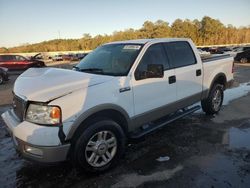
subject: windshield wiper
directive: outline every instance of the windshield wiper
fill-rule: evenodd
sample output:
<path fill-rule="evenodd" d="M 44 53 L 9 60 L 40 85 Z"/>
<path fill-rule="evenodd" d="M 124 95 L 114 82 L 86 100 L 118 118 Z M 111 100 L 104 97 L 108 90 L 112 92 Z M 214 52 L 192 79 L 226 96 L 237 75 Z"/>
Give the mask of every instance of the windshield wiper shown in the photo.
<path fill-rule="evenodd" d="M 90 72 L 99 73 L 103 73 L 103 69 L 97 68 L 92 68 L 82 69 L 77 67 L 76 69 L 77 71 L 86 72 Z"/>
<path fill-rule="evenodd" d="M 103 69 L 95 68 L 89 68 L 87 69 L 78 69 L 81 71 L 86 72 L 84 71 L 89 72 L 103 72 Z"/>
<path fill-rule="evenodd" d="M 74 65 L 73 70 L 83 72 L 92 73 L 101 74 L 113 76 L 121 76 L 121 74 L 118 74 L 110 72 L 104 72 L 103 69 L 97 68 L 92 68 L 82 69 L 76 66 L 75 67 Z"/>

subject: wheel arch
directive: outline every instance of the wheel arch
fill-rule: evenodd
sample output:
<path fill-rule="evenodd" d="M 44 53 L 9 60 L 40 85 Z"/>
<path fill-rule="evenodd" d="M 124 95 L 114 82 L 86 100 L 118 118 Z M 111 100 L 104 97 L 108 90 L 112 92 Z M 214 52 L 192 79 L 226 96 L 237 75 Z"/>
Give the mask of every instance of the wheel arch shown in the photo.
<path fill-rule="evenodd" d="M 202 98 L 205 99 L 206 99 L 211 91 L 211 90 L 214 85 L 214 84 L 218 83 L 222 85 L 223 85 L 223 91 L 226 87 L 227 83 L 227 79 L 225 74 L 221 72 L 217 74 L 213 79 L 207 91 L 208 92 L 205 92 Z"/>
<path fill-rule="evenodd" d="M 123 130 L 126 136 L 128 133 L 128 128 L 130 123 L 130 119 L 129 116 L 125 110 L 119 106 L 111 104 L 104 104 L 102 105 L 96 106 L 86 111 L 86 112 L 79 116 L 79 117 L 72 126 L 69 132 L 66 137 L 66 140 L 69 140 L 77 138 L 85 128 L 87 128 L 88 123 L 94 119 L 92 118 L 103 117 L 110 118 L 119 124 Z"/>
<path fill-rule="evenodd" d="M 219 84 L 223 85 L 224 89 L 225 88 L 227 81 L 226 75 L 224 73 L 220 73 L 216 75 L 212 81 L 210 86 L 209 89 L 210 91 L 215 83 L 219 83 Z"/>

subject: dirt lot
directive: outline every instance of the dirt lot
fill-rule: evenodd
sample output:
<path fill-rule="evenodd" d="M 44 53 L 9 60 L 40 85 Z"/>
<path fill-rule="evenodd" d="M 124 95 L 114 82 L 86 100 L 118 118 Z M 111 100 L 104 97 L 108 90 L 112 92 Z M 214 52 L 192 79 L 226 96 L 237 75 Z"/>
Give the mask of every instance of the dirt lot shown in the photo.
<path fill-rule="evenodd" d="M 101 175 L 92 175 L 76 170 L 67 162 L 54 166 L 41 166 L 37 164 L 26 161 L 19 157 L 13 147 L 12 141 L 6 134 L 3 127 L 3 123 L 0 119 L 0 187 L 59 187 L 104 187 L 250 187 L 250 92 L 250 66 L 237 66 L 235 76 L 235 88 L 226 91 L 225 96 L 225 102 L 222 110 L 217 116 L 207 116 L 200 111 L 190 116 L 177 121 L 155 133 L 140 140 L 129 143 L 124 157 L 117 167 Z M 0 114 L 10 107 L 11 101 L 11 92 L 16 75 L 12 75 L 10 81 L 4 85 L 0 86 Z M 68 68 L 73 65 L 65 65 L 64 68 Z M 170 160 L 165 160 L 168 156 Z"/>

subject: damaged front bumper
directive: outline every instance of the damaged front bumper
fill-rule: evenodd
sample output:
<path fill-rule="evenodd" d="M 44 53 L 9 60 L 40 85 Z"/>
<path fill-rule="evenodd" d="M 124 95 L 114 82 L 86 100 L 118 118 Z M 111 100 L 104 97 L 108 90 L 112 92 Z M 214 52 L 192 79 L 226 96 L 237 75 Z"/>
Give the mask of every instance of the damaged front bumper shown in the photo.
<path fill-rule="evenodd" d="M 20 124 L 21 123 L 17 119 L 13 110 L 9 110 L 2 114 L 1 116 L 4 121 L 6 126 L 5 126 L 7 130 L 11 136 L 13 140 L 14 145 L 18 152 L 25 158 L 30 160 L 39 162 L 44 163 L 54 163 L 64 161 L 67 159 L 68 152 L 70 148 L 70 144 L 69 143 L 61 145 L 53 146 L 42 146 L 34 144 L 29 143 L 19 138 L 14 134 L 15 130 Z M 46 139 L 46 137 L 43 138 Z"/>

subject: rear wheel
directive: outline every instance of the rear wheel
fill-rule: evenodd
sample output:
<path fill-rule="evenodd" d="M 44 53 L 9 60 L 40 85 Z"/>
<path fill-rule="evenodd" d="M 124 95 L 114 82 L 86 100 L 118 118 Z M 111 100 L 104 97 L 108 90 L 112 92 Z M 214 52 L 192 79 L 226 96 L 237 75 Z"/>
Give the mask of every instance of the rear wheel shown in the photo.
<path fill-rule="evenodd" d="M 206 111 L 206 114 L 210 115 L 218 113 L 220 111 L 223 101 L 224 96 L 223 87 L 222 85 L 215 83 L 210 92 L 208 97 L 205 99 L 201 101 L 202 108 L 205 113 Z"/>
<path fill-rule="evenodd" d="M 76 141 L 73 152 L 73 156 L 72 159 L 74 163 L 82 168 L 87 171 L 94 172 L 101 172 L 106 170 L 110 168 L 116 164 L 119 158 L 120 158 L 124 151 L 126 138 L 124 133 L 122 129 L 119 124 L 118 124 L 112 120 L 108 119 L 102 119 L 97 122 L 89 124 L 88 128 L 86 128 Z"/>
<path fill-rule="evenodd" d="M 240 62 L 244 64 L 248 62 L 247 58 L 242 58 L 241 57 Z"/>

